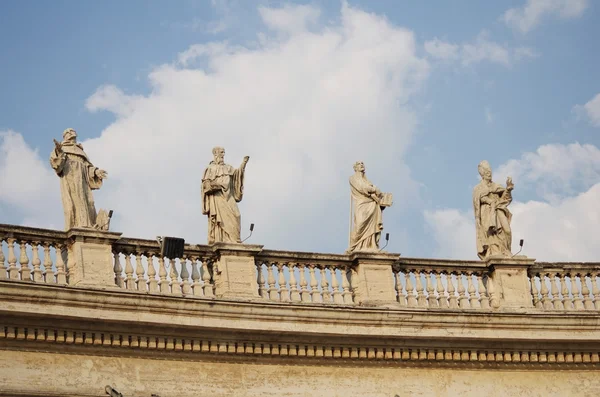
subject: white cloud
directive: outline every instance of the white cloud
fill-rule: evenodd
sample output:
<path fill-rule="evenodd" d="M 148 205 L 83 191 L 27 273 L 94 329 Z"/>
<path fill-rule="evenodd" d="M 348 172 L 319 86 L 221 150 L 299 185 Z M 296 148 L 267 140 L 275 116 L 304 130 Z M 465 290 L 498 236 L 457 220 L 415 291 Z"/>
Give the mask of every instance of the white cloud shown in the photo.
<path fill-rule="evenodd" d="M 581 16 L 589 4 L 588 0 L 527 0 L 525 5 L 521 7 L 511 8 L 504 13 L 501 19 L 507 25 L 523 33 L 529 32 L 541 23 L 546 17 L 555 17 L 563 19 L 575 18 Z"/>
<path fill-rule="evenodd" d="M 276 31 L 292 33 L 299 33 L 307 30 L 309 26 L 314 25 L 317 23 L 321 13 L 319 9 L 309 5 L 293 5 L 287 4 L 280 8 L 259 7 L 259 13 L 266 26 Z"/>
<path fill-rule="evenodd" d="M 503 183 L 502 174 L 511 173 L 516 174 L 514 198 L 518 198 L 520 188 L 517 179 L 523 183 L 530 183 L 537 186 L 550 185 L 545 192 L 551 191 L 555 194 L 552 201 L 535 200 L 524 202 L 514 201 L 510 207 L 512 213 L 513 253 L 518 250 L 517 242 L 521 238 L 525 240 L 523 253 L 538 260 L 559 261 L 597 261 L 600 256 L 600 248 L 597 231 L 600 227 L 600 178 L 599 171 L 600 151 L 596 146 L 572 144 L 570 145 L 544 145 L 534 153 L 527 153 L 519 160 L 512 160 L 500 167 L 493 177 L 498 183 Z M 470 207 L 464 211 L 449 209 L 426 211 L 424 215 L 428 226 L 437 243 L 436 255 L 443 257 L 476 259 L 474 216 Z M 572 180 L 578 181 L 582 189 L 573 193 Z"/>
<path fill-rule="evenodd" d="M 449 43 L 438 38 L 437 37 L 424 43 L 425 50 L 432 58 L 447 61 L 459 61 L 464 66 L 480 63 L 484 61 L 503 65 L 509 67 L 517 61 L 527 58 L 536 57 L 537 53 L 532 49 L 525 47 L 512 48 L 507 45 L 500 44 L 489 39 L 489 35 L 486 31 L 482 31 L 473 41 L 460 44 Z"/>
<path fill-rule="evenodd" d="M 591 125 L 596 127 L 600 127 L 600 93 L 593 98 L 584 105 L 576 105 L 573 110 L 579 118 L 587 118 Z"/>
<path fill-rule="evenodd" d="M 103 87 L 89 99 L 87 105 L 92 110 L 108 110 L 119 117 L 96 138 L 82 143 L 96 165 L 108 170 L 110 178 L 95 196 L 96 206 L 115 209 L 112 228 L 130 236 L 147 237 L 170 235 L 185 237 L 188 242 L 205 243 L 207 219 L 201 215 L 200 182 L 203 170 L 211 159 L 211 148 L 218 145 L 227 148 L 226 162 L 238 166 L 245 154 L 250 156 L 243 200 L 240 204 L 243 231 L 252 221 L 257 225 L 251 242 L 274 248 L 343 251 L 347 246 L 349 193 L 348 180 L 355 160 L 365 160 L 368 177 L 384 191 L 394 191 L 395 206 L 386 211 L 386 231 L 402 236 L 401 222 L 396 221 L 404 205 L 415 201 L 417 186 L 411 179 L 403 158 L 417 122 L 416 113 L 406 104 L 428 75 L 428 62 L 417 56 L 413 32 L 390 24 L 385 18 L 343 5 L 338 24 L 312 28 L 311 32 L 299 31 L 298 26 L 308 26 L 318 9 L 288 7 L 265 13 L 271 31 L 257 44 L 245 47 L 232 47 L 224 43 L 206 43 L 182 53 L 178 63 L 158 67 L 148 75 L 153 91 L 146 97 L 130 97 L 115 87 Z M 273 15 L 295 21 L 295 29 L 273 23 Z M 305 15 L 305 22 L 295 20 L 299 15 Z"/>
<path fill-rule="evenodd" d="M 578 192 L 585 191 L 600 180 L 600 149 L 593 145 L 587 144 L 572 143 L 567 145 L 557 144 L 549 144 L 540 146 L 535 152 L 524 153 L 519 160 L 513 159 L 500 166 L 495 173 L 495 178 L 503 182 L 507 176 L 511 176 L 515 184 L 534 190 L 538 196 L 549 202 L 559 201 Z"/>
<path fill-rule="evenodd" d="M 63 217 L 60 200 L 59 180 L 47 163 L 43 161 L 37 150 L 31 149 L 24 140 L 21 134 L 10 130 L 0 132 L 0 202 L 8 205 L 23 216 L 22 223 L 29 226 L 47 227 L 63 229 Z"/>

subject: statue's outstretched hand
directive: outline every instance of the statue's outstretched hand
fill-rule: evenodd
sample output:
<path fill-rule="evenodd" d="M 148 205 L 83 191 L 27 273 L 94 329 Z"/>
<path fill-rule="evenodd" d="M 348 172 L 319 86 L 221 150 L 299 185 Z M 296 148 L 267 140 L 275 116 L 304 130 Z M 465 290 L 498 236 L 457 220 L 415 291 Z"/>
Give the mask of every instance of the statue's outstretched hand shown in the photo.
<path fill-rule="evenodd" d="M 106 171 L 99 169 L 97 169 L 95 173 L 97 177 L 99 177 L 101 179 L 106 179 L 108 175 Z"/>
<path fill-rule="evenodd" d="M 512 178 L 510 177 L 508 177 L 506 181 L 506 185 L 507 189 L 512 190 L 514 187 L 514 183 L 513 185 Z"/>

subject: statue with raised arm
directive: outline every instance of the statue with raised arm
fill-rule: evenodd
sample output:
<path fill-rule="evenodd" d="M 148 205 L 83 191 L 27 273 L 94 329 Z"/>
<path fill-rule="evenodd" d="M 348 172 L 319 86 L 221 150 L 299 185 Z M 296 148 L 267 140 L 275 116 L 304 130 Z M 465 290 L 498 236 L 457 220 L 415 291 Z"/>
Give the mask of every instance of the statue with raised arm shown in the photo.
<path fill-rule="evenodd" d="M 492 171 L 489 163 L 484 160 L 478 164 L 478 170 L 482 180 L 473 190 L 473 202 L 475 219 L 476 233 L 477 252 L 480 259 L 484 260 L 491 256 L 511 257 L 511 251 L 512 237 L 510 224 L 512 215 L 508 209 L 508 205 L 512 202 L 512 192 L 514 185 L 510 177 L 507 178 L 506 187 L 492 182 Z"/>
<path fill-rule="evenodd" d="M 108 217 L 103 209 L 97 215 L 95 207 L 92 190 L 99 189 L 107 175 L 106 171 L 99 169 L 92 164 L 85 153 L 81 144 L 77 143 L 77 134 L 74 129 L 68 128 L 63 133 L 63 139 L 60 143 L 54 140 L 55 147 L 50 156 L 50 164 L 60 178 L 61 194 L 65 220 L 65 229 L 78 228 L 92 228 L 108 230 Z"/>
<path fill-rule="evenodd" d="M 382 192 L 365 177 L 365 167 L 363 162 L 357 161 L 353 166 L 355 173 L 350 177 L 351 197 L 351 227 L 349 247 L 347 251 L 348 253 L 360 251 L 367 252 L 375 252 L 379 251 L 379 240 L 383 229 L 382 212 L 384 208 L 392 204 L 392 199 L 391 194 Z"/>
<path fill-rule="evenodd" d="M 241 217 L 237 203 L 241 201 L 243 196 L 243 185 L 245 169 L 249 157 L 245 156 L 240 167 L 236 169 L 224 163 L 225 149 L 220 147 L 215 147 L 212 151 L 214 159 L 208 166 L 204 172 L 202 180 L 202 213 L 208 216 L 208 243 L 212 244 L 218 242 L 241 243 L 240 233 L 241 225 Z"/>

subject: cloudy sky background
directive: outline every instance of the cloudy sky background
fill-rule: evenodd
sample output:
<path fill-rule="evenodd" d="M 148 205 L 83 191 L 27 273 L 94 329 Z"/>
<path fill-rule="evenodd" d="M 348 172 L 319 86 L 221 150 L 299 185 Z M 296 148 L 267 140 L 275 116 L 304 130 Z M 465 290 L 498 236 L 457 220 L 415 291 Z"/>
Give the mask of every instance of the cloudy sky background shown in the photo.
<path fill-rule="evenodd" d="M 364 160 L 370 181 L 394 195 L 394 206 L 384 211 L 385 232 L 392 234 L 388 250 L 407 256 L 476 259 L 471 193 L 478 181 L 477 164 L 486 158 L 494 167 L 494 180 L 502 184 L 511 175 L 516 186 L 512 205 L 514 245 L 525 238 L 524 254 L 542 260 L 600 261 L 600 56 L 596 39 L 600 34 L 600 6 L 588 0 L 519 0 L 499 2 L 320 1 L 302 2 L 224 0 L 167 2 L 125 1 L 58 2 L 8 1 L 0 3 L 0 44 L 2 49 L 0 108 L 0 222 L 63 229 L 63 220 L 58 179 L 49 166 L 48 155 L 66 127 L 75 128 L 91 160 L 110 174 L 103 188 L 95 193 L 96 207 L 115 210 L 111 229 L 132 237 L 179 236 L 192 243 L 205 243 L 207 223 L 200 210 L 200 178 L 215 145 L 226 147 L 226 162 L 236 166 L 249 154 L 242 211 L 242 229 L 257 224 L 251 242 L 275 249 L 344 252 L 348 242 L 349 178 L 355 160 Z"/>

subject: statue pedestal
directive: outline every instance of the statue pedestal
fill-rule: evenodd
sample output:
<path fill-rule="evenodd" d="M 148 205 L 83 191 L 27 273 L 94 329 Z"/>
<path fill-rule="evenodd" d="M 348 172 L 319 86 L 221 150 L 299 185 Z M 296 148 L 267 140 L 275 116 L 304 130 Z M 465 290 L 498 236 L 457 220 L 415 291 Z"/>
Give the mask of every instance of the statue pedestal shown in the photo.
<path fill-rule="evenodd" d="M 218 297 L 231 298 L 260 298 L 258 292 L 257 273 L 255 261 L 255 257 L 262 249 L 263 245 L 251 245 L 228 243 L 215 243 L 212 248 L 217 257 L 214 266 L 215 295 Z"/>
<path fill-rule="evenodd" d="M 535 259 L 520 255 L 513 257 L 491 257 L 486 260 L 491 273 L 491 277 L 496 291 L 495 292 L 499 298 L 499 304 L 501 308 L 533 308 L 531 289 L 528 278 L 528 268 L 534 265 Z"/>
<path fill-rule="evenodd" d="M 117 288 L 115 283 L 114 262 L 112 250 L 112 244 L 121 238 L 121 233 L 117 233 L 97 230 L 93 229 L 70 229 L 67 233 L 69 241 L 69 247 L 67 268 L 69 276 L 69 285 L 77 286 L 106 287 Z"/>
<path fill-rule="evenodd" d="M 350 259 L 353 261 L 357 274 L 353 279 L 353 288 L 355 295 L 355 303 L 363 305 L 373 305 L 373 306 L 396 303 L 396 292 L 394 288 L 395 283 L 393 275 L 392 264 L 399 258 L 399 254 L 392 254 L 376 252 L 355 252 L 350 255 Z"/>

